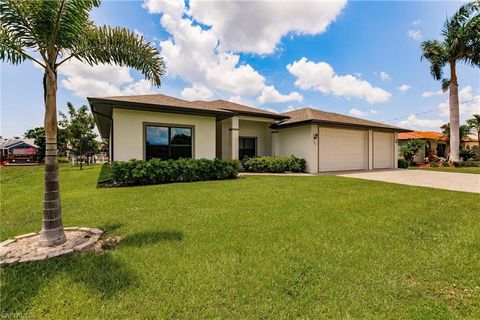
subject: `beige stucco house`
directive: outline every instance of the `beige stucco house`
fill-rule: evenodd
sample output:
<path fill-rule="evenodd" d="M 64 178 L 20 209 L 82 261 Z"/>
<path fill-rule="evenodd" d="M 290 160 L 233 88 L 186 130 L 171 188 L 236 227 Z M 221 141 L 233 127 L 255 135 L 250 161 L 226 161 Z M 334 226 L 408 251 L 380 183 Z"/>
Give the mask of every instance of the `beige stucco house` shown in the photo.
<path fill-rule="evenodd" d="M 301 109 L 281 114 L 222 100 L 208 101 L 188 101 L 164 95 L 157 94 L 153 95 L 96 98 L 88 99 L 102 138 L 108 138 L 110 142 L 110 156 L 112 160 L 121 161 L 132 159 L 142 159 L 147 160 L 152 158 L 173 159 L 184 157 L 199 158 L 241 159 L 246 156 L 283 155 L 293 155 L 307 160 L 307 171 L 312 173 L 345 170 L 365 170 L 391 168 L 396 168 L 398 156 L 396 134 L 407 130 L 384 124 L 334 113 L 325 112 L 310 108 Z"/>

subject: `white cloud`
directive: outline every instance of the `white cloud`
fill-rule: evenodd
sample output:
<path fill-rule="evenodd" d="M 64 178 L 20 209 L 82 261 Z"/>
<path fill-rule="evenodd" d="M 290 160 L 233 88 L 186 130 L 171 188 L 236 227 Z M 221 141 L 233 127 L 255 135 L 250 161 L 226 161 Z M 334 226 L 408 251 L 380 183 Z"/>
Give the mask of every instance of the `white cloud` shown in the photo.
<path fill-rule="evenodd" d="M 418 41 L 421 40 L 423 35 L 422 34 L 420 30 L 408 30 L 407 33 L 408 36 Z"/>
<path fill-rule="evenodd" d="M 290 94 L 286 95 L 282 94 L 276 90 L 274 86 L 273 85 L 271 86 L 267 86 L 262 90 L 261 94 L 257 99 L 260 103 L 264 104 L 265 103 L 277 103 L 282 102 L 295 101 L 302 102 L 303 100 L 303 96 L 297 92 L 291 92 Z"/>
<path fill-rule="evenodd" d="M 357 78 L 351 75 L 340 76 L 336 74 L 332 67 L 327 62 L 317 62 L 309 61 L 304 57 L 299 60 L 287 65 L 288 71 L 296 77 L 295 85 L 304 90 L 316 90 L 325 93 L 348 98 L 357 98 L 364 99 L 370 103 L 378 103 L 388 101 L 391 96 L 390 93 L 378 87 L 373 87 L 369 82 Z"/>
<path fill-rule="evenodd" d="M 397 86 L 397 90 L 398 90 L 403 93 L 407 91 L 411 88 L 411 86 L 407 84 L 404 84 L 402 85 L 398 87 Z"/>
<path fill-rule="evenodd" d="M 356 108 L 352 108 L 349 112 L 349 114 L 355 117 L 363 117 L 367 116 L 367 113 L 360 110 Z"/>
<path fill-rule="evenodd" d="M 384 81 L 390 80 L 391 78 L 386 72 L 382 71 L 381 73 L 380 71 L 380 78 Z"/>
<path fill-rule="evenodd" d="M 377 114 L 378 112 L 378 111 L 374 109 L 370 109 L 369 112 L 372 114 Z"/>
<path fill-rule="evenodd" d="M 400 127 L 403 127 L 408 129 L 421 130 L 431 130 L 433 129 L 438 131 L 443 124 L 445 124 L 445 120 L 435 119 L 420 119 L 415 116 L 417 115 L 412 114 L 405 120 L 400 121 L 396 124 Z"/>
<path fill-rule="evenodd" d="M 130 70 L 126 67 L 102 64 L 93 66 L 83 63 L 75 59 L 73 59 L 59 66 L 59 75 L 66 77 L 60 82 L 63 87 L 74 92 L 75 95 L 80 97 L 93 96 L 140 95 L 154 93 L 155 89 L 149 81 L 143 79 L 135 82 L 130 74 Z"/>
<path fill-rule="evenodd" d="M 260 54 L 268 54 L 273 53 L 283 36 L 291 35 L 313 35 L 323 33 L 341 12 L 347 0 L 327 1 L 211 1 L 191 0 L 189 13 L 196 21 L 211 27 L 212 33 L 219 39 L 221 49 L 227 51 L 246 52 Z M 156 7 L 157 12 L 162 9 L 159 1 L 147 0 L 145 5 L 150 8 Z"/>
<path fill-rule="evenodd" d="M 193 86 L 188 88 L 184 88 L 181 93 L 181 95 L 184 99 L 191 100 L 205 100 L 209 99 L 214 96 L 213 92 L 206 87 L 202 85 L 200 85 L 194 84 Z"/>
<path fill-rule="evenodd" d="M 163 13 L 160 21 L 165 30 L 172 35 L 171 39 L 160 42 L 161 54 L 165 59 L 169 75 L 174 77 L 178 77 L 192 84 L 192 89 L 184 90 L 183 94 L 189 96 L 210 96 L 209 92 L 220 90 L 235 96 L 253 96 L 259 94 L 265 86 L 265 78 L 248 64 L 241 64 L 239 55 L 230 52 L 226 52 L 219 49 L 219 40 L 211 29 L 205 30 L 200 26 L 194 24 L 192 17 L 187 15 L 184 1 L 158 1 L 150 0 L 145 2 L 144 6 L 151 13 Z"/>
<path fill-rule="evenodd" d="M 421 23 L 421 20 L 416 20 L 412 22 L 412 25 L 417 25 Z"/>
<path fill-rule="evenodd" d="M 287 112 L 289 112 L 294 111 L 299 109 L 300 108 L 292 105 L 290 105 L 286 107 L 282 112 L 282 113 Z"/>
<path fill-rule="evenodd" d="M 459 90 L 459 110 L 460 114 L 466 119 L 471 118 L 472 115 L 480 113 L 480 93 L 475 95 L 472 86 L 469 85 Z M 439 104 L 438 107 L 440 115 L 445 116 L 449 116 L 449 107 L 450 105 L 448 100 Z"/>
<path fill-rule="evenodd" d="M 447 93 L 442 91 L 443 90 L 439 90 L 437 91 L 427 91 L 423 92 L 422 97 L 429 97 L 437 95 L 442 95 Z"/>

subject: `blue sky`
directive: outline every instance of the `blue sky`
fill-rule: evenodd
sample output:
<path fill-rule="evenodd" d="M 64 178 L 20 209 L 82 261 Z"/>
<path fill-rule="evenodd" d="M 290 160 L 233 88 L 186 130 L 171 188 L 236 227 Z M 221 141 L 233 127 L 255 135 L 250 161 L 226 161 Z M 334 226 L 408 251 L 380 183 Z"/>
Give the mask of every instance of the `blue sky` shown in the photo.
<path fill-rule="evenodd" d="M 87 104 L 86 96 L 103 96 L 125 94 L 161 93 L 188 99 L 226 99 L 280 112 L 308 106 L 421 130 L 438 130 L 439 124 L 447 122 L 447 95 L 438 93 L 440 85 L 429 74 L 428 63 L 420 60 L 420 44 L 422 40 L 438 38 L 446 16 L 452 14 L 460 6 L 460 2 L 430 1 L 418 2 L 362 1 L 326 3 L 322 2 L 283 2 L 279 5 L 272 2 L 219 2 L 199 3 L 193 0 L 187 2 L 141 1 L 104 1 L 101 7 L 92 11 L 92 18 L 96 23 L 122 26 L 135 30 L 155 45 L 166 59 L 168 73 L 160 88 L 154 88 L 135 71 L 115 66 L 103 66 L 91 68 L 74 61 L 59 73 L 58 108 L 64 111 L 68 100 L 77 105 Z M 5 137 L 21 135 L 28 129 L 43 123 L 42 72 L 29 61 L 19 66 L 1 64 L 1 135 Z M 460 88 L 462 121 L 474 113 L 480 113 L 480 89 L 479 70 L 461 64 L 458 69 Z"/>

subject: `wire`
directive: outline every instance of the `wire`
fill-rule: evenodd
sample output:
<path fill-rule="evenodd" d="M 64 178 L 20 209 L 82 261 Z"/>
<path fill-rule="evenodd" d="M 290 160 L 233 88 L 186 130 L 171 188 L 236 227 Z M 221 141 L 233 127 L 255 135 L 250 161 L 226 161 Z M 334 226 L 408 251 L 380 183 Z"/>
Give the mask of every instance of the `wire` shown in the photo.
<path fill-rule="evenodd" d="M 387 120 L 383 120 L 386 122 L 391 122 L 406 119 L 411 116 L 416 116 L 425 114 L 433 112 L 438 111 L 438 108 L 434 108 L 436 109 L 433 109 L 418 113 L 414 114 L 410 114 L 406 116 L 394 118 Z"/>

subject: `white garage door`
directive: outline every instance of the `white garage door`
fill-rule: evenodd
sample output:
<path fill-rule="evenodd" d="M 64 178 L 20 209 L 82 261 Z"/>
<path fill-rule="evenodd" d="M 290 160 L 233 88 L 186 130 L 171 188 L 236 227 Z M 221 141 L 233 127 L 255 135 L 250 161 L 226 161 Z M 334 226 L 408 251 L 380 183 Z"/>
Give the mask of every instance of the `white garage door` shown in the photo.
<path fill-rule="evenodd" d="M 364 130 L 358 130 L 338 129 L 319 127 L 319 171 L 331 171 L 354 170 L 368 169 L 367 158 L 367 142 L 368 132 Z"/>
<path fill-rule="evenodd" d="M 378 169 L 393 168 L 393 160 L 394 156 L 393 151 L 394 153 L 393 146 L 393 133 L 373 132 L 373 168 Z"/>

